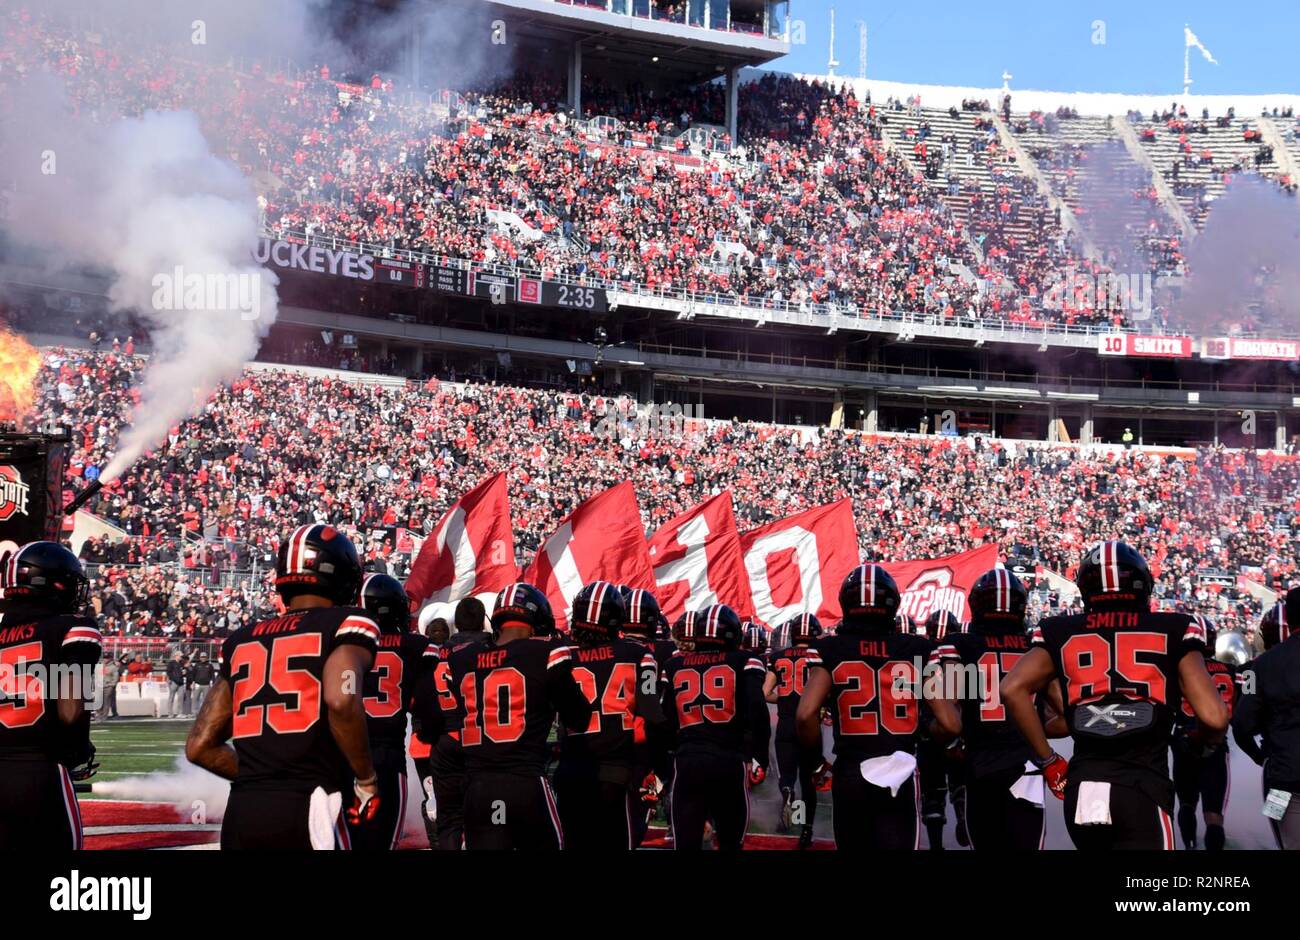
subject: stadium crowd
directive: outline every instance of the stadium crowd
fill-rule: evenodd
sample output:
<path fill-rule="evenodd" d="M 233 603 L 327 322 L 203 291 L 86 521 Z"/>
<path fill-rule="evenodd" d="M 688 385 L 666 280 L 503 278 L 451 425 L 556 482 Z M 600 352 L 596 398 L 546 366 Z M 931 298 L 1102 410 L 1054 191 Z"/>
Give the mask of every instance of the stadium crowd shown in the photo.
<path fill-rule="evenodd" d="M 360 534 L 370 568 L 403 575 L 406 561 L 391 535 L 399 527 L 426 535 L 460 494 L 491 473 L 507 473 L 519 563 L 524 564 L 578 502 L 625 478 L 633 481 L 647 532 L 714 493 L 731 490 L 741 530 L 850 495 L 864 558 L 884 560 L 935 557 L 995 542 L 1004 558 L 1017 556 L 1069 577 L 1088 544 L 1118 536 L 1140 549 L 1160 575 L 1155 596 L 1168 607 L 1212 613 L 1224 626 L 1242 626 L 1259 613 L 1254 601 L 1230 588 L 1245 569 L 1272 588 L 1294 576 L 1300 541 L 1300 462 L 1288 456 L 1216 449 L 1185 456 L 964 437 L 890 436 L 734 422 L 703 422 L 677 434 L 644 437 L 645 425 L 624 420 L 630 399 L 489 384 L 426 382 L 394 387 L 307 376 L 288 370 L 247 372 L 90 503 L 89 509 L 133 537 L 125 550 L 92 543 L 84 556 L 106 566 L 96 586 L 101 612 L 130 632 L 163 620 L 172 628 L 220 628 L 221 617 L 242 619 L 269 603 L 263 583 L 223 589 L 222 571 L 272 556 L 282 534 L 301 523 L 330 521 Z M 125 418 L 143 360 L 113 353 L 57 350 L 46 355 L 38 413 L 54 416 L 73 435 L 69 488 L 78 489 L 105 465 Z M 208 552 L 181 562 L 187 540 L 207 539 Z M 170 556 L 175 574 L 150 570 Z"/>
<path fill-rule="evenodd" d="M 970 212 L 954 214 L 944 194 L 886 141 L 886 127 L 904 108 L 898 100 L 876 106 L 844 89 L 773 74 L 741 86 L 739 142 L 713 132 L 710 146 L 682 132 L 720 119 L 721 89 L 712 85 L 658 96 L 634 84 L 617 90 L 593 81 L 580 116 L 565 114 L 556 82 L 523 76 L 483 92 L 416 99 L 376 76 L 366 87 L 340 83 L 324 68 L 297 78 L 255 67 L 246 72 L 196 63 L 161 47 L 117 47 L 107 34 L 78 34 L 27 11 L 14 10 L 1 22 L 0 91 L 15 95 L 45 67 L 65 81 L 73 108 L 96 121 L 153 108 L 192 108 L 212 141 L 256 182 L 266 230 L 287 237 L 331 238 L 605 282 L 651 292 L 696 294 L 720 303 L 834 305 L 844 314 L 875 317 L 904 309 L 942 318 L 1105 323 L 1113 313 L 1042 304 L 1044 280 L 1079 254 L 1031 179 L 1002 158 L 986 108 L 954 111 L 990 135 L 978 158 L 998 167 L 991 189 L 954 174 L 945 190 Z M 600 115 L 617 119 L 614 123 L 576 120 Z M 907 110 L 920 114 L 918 97 Z"/>

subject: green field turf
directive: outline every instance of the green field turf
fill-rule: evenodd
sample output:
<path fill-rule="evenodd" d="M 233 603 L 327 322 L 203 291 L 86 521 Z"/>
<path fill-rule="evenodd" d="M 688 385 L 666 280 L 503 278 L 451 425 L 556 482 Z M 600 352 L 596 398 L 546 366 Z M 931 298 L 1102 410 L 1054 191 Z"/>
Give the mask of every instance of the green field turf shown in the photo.
<path fill-rule="evenodd" d="M 183 754 L 185 738 L 191 725 L 188 720 L 114 719 L 92 724 L 92 740 L 96 748 L 96 758 L 101 765 L 94 779 L 98 781 L 114 781 L 130 776 L 170 770 L 178 757 Z M 82 799 L 103 797 L 92 793 L 81 795 Z"/>

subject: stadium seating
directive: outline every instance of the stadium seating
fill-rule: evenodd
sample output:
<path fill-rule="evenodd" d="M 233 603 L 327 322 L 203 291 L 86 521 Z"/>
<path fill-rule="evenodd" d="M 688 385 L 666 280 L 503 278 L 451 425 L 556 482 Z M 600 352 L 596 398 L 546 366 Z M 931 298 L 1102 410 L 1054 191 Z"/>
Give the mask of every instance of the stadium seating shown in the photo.
<path fill-rule="evenodd" d="M 1209 612 L 1229 627 L 1254 621 L 1259 604 L 1246 593 L 1201 578 L 1207 573 L 1232 582 L 1248 568 L 1273 587 L 1294 576 L 1300 527 L 1300 458 L 1218 449 L 1183 454 L 937 436 L 881 435 L 713 421 L 685 437 L 639 439 L 630 429 L 616 439 L 600 434 L 601 422 L 619 402 L 603 396 L 497 385 L 371 382 L 309 377 L 288 367 L 251 371 L 214 397 L 205 412 L 175 429 L 168 446 L 146 457 L 88 507 L 135 537 L 125 562 L 114 559 L 95 587 L 101 611 L 114 590 L 112 625 L 131 634 L 162 635 L 149 609 L 180 611 L 161 620 L 185 637 L 216 636 L 271 604 L 264 581 L 232 583 L 192 559 L 188 572 L 158 566 L 169 554 L 152 548 L 189 531 L 227 553 L 219 568 L 248 568 L 271 557 L 280 536 L 299 523 L 326 519 L 359 532 L 369 562 L 395 562 L 392 544 L 378 545 L 370 537 L 401 527 L 426 534 L 463 490 L 492 472 L 507 472 L 520 562 L 525 562 L 579 501 L 624 478 L 633 482 L 648 531 L 723 488 L 731 490 L 742 529 L 851 494 L 863 555 L 881 559 L 935 557 L 993 541 L 1005 557 L 1029 557 L 1044 568 L 1069 576 L 1086 546 L 1102 538 L 1123 537 L 1143 551 L 1160 573 L 1156 596 L 1171 607 Z M 45 358 L 42 410 L 70 428 L 74 441 L 69 483 L 74 489 L 111 454 L 122 417 L 112 402 L 124 400 L 144 361 L 107 353 L 55 350 Z"/>
<path fill-rule="evenodd" d="M 633 290 L 753 306 L 833 304 L 843 314 L 872 317 L 907 309 L 967 324 L 989 317 L 1033 322 L 1107 325 L 1125 318 L 1085 309 L 1056 309 L 1043 303 L 1044 285 L 1062 266 L 1084 263 L 1086 253 L 1056 218 L 1047 197 L 1004 144 L 990 111 L 874 104 L 816 82 L 772 75 L 741 87 L 740 141 L 725 141 L 713 125 L 721 111 L 721 92 L 715 85 L 663 95 L 593 83 L 583 116 L 562 115 L 555 82 L 519 76 L 497 89 L 423 97 L 393 92 L 382 80 L 365 89 L 326 79 L 327 70 L 296 76 L 255 66 L 207 67 L 164 49 L 118 48 L 103 34 L 78 34 L 17 10 L 2 21 L 7 42 L 0 52 L 0 94 L 19 94 L 36 69 L 50 68 L 65 80 L 77 109 L 100 118 L 183 104 L 198 111 L 206 130 L 259 186 L 266 230 L 287 237 L 329 237 L 388 249 L 404 249 L 616 284 Z M 1240 165 L 1252 163 L 1262 144 L 1245 142 L 1240 121 L 1209 122 L 1180 144 L 1181 124 L 1172 118 L 1137 126 L 1151 135 L 1142 144 L 1197 223 Z M 1054 188 L 1078 214 L 1084 208 L 1068 180 L 1069 168 L 1112 139 L 1097 118 L 1058 120 L 1048 134 L 1021 133 Z M 1179 240 L 1134 163 L 1122 187 L 1100 195 L 1107 216 L 1114 205 L 1158 268 L 1181 264 Z M 743 244 L 745 252 L 719 258 L 719 244 Z M 1276 173 L 1276 159 L 1259 169 Z"/>

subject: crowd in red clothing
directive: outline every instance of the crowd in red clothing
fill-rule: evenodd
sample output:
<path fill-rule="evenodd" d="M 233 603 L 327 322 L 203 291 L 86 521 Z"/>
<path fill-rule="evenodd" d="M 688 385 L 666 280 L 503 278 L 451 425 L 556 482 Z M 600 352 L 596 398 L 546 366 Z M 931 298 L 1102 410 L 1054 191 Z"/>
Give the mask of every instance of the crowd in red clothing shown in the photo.
<path fill-rule="evenodd" d="M 391 543 L 374 540 L 397 526 L 427 534 L 452 502 L 487 474 L 506 472 L 521 564 L 580 501 L 624 479 L 633 481 L 647 531 L 721 490 L 731 490 L 742 530 L 848 495 L 853 501 L 863 557 L 887 560 L 934 557 L 994 542 L 1003 553 L 1069 575 L 1085 547 L 1102 538 L 1122 537 L 1143 551 L 1158 571 L 1160 601 L 1209 612 L 1232 624 L 1257 612 L 1251 602 L 1207 579 L 1234 579 L 1246 568 L 1274 589 L 1294 578 L 1300 528 L 1300 461 L 1283 456 L 1217 449 L 1179 456 L 965 437 L 869 436 L 858 432 L 731 422 L 705 422 L 689 433 L 644 437 L 644 425 L 609 420 L 630 406 L 630 400 L 487 384 L 414 383 L 393 387 L 306 376 L 287 370 L 248 372 L 90 504 L 90 509 L 135 538 L 137 557 L 157 564 L 168 552 L 149 554 L 149 545 L 189 536 L 229 546 L 237 558 L 270 560 L 282 534 L 302 523 L 327 520 L 357 533 L 369 560 L 401 573 Z M 47 355 L 40 411 L 67 425 L 72 433 L 71 487 L 96 474 L 110 455 L 143 360 L 113 354 L 57 351 Z"/>
<path fill-rule="evenodd" d="M 740 142 L 716 134 L 689 144 L 682 130 L 721 120 L 721 89 L 711 85 L 659 96 L 632 86 L 613 90 L 594 83 L 580 117 L 607 114 L 619 120 L 596 127 L 563 112 L 555 83 L 521 77 L 493 93 L 414 102 L 381 80 L 365 87 L 343 85 L 316 72 L 303 81 L 255 68 L 246 73 L 198 64 L 159 47 L 115 47 L 108 35 L 85 36 L 48 25 L 31 13 L 17 10 L 0 22 L 0 100 L 22 93 L 36 71 L 48 67 L 67 82 L 73 107 L 98 121 L 151 108 L 192 108 L 210 138 L 257 183 L 265 228 L 275 234 L 326 237 L 590 279 L 661 293 L 693 292 L 721 303 L 831 305 L 844 314 L 872 317 L 905 310 L 946 318 L 1060 320 L 1063 313 L 1042 306 L 1040 284 L 1074 249 L 1051 234 L 1059 229 L 1025 176 L 1009 175 L 991 192 L 976 194 L 968 232 L 926 180 L 882 141 L 886 110 L 843 89 L 772 74 L 740 88 Z M 1033 216 L 1044 237 L 1022 245 L 1005 222 Z M 1069 312 L 1073 322 L 1100 322 L 1090 311 Z"/>

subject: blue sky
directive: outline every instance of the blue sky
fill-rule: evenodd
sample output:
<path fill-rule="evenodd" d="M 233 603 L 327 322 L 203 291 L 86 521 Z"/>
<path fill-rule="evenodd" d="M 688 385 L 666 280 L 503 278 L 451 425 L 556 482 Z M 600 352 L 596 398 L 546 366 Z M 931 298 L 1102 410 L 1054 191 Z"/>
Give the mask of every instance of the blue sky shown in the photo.
<path fill-rule="evenodd" d="M 1300 35 L 1300 4 L 1293 0 L 1163 2 L 1159 0 L 1032 2 L 1005 0 L 997 3 L 842 0 L 790 0 L 791 20 L 805 22 L 807 41 L 772 66 L 788 71 L 825 73 L 828 54 L 829 9 L 836 8 L 837 75 L 858 75 L 858 20 L 868 24 L 867 78 L 923 83 L 999 87 L 1004 68 L 1013 74 L 1011 88 L 1169 95 L 1181 91 L 1183 60 L 1183 26 L 1186 22 L 1219 62 L 1213 66 L 1192 49 L 1192 94 L 1300 93 L 1300 69 L 1297 65 L 1297 39 Z M 1093 21 L 1104 23 L 1104 44 L 1093 40 L 1102 36 Z"/>

